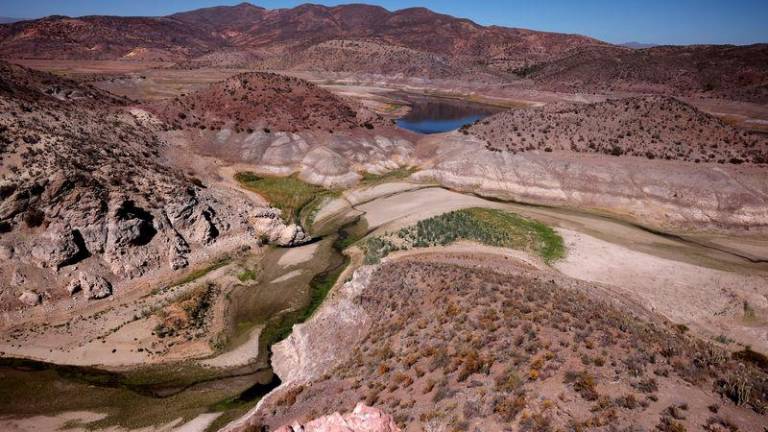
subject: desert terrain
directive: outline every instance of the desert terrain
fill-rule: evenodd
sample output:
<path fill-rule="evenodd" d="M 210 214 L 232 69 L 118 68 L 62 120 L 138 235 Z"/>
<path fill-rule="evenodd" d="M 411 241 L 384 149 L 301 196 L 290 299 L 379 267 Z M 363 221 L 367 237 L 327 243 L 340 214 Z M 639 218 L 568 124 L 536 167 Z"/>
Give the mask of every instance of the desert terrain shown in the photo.
<path fill-rule="evenodd" d="M 62 430 L 159 431 L 589 431 L 765 431 L 768 417 L 768 52 L 765 46 L 672 46 L 630 49 L 583 36 L 484 25 L 419 8 L 391 11 L 371 5 L 313 6 L 269 10 L 245 3 L 155 17 L 55 16 L 0 25 L 0 429 L 12 431 Z M 410 125 L 423 123 L 438 132 L 425 134 Z"/>

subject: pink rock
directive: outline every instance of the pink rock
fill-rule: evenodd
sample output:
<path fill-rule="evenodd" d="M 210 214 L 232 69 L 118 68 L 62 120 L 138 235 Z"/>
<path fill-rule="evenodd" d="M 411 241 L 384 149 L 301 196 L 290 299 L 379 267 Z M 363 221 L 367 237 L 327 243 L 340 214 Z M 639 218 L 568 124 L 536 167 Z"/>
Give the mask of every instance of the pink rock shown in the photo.
<path fill-rule="evenodd" d="M 395 423 L 391 416 L 378 409 L 367 406 L 361 402 L 357 404 L 353 412 L 342 416 L 341 414 L 337 413 L 315 419 L 304 425 L 295 424 L 292 426 L 283 426 L 277 429 L 276 432 L 401 432 L 401 430 Z"/>

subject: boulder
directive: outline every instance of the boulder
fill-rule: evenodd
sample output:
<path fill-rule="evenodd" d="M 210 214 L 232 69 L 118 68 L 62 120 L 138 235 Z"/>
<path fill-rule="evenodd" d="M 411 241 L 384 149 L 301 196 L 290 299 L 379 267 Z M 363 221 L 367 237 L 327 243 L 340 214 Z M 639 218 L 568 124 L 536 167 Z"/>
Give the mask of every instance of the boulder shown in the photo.
<path fill-rule="evenodd" d="M 14 250 L 12 246 L 8 245 L 0 245 L 0 259 L 5 260 L 9 260 L 13 258 L 14 254 Z"/>
<path fill-rule="evenodd" d="M 312 237 L 305 233 L 301 226 L 294 224 L 287 224 L 282 220 L 280 210 L 272 208 L 262 208 L 253 212 L 249 220 L 259 236 L 264 237 L 268 242 L 282 246 L 295 246 L 309 242 Z"/>
<path fill-rule="evenodd" d="M 32 255 L 42 267 L 50 267 L 59 268 L 69 264 L 73 264 L 84 252 L 82 248 L 75 232 L 70 229 L 57 229 L 49 227 L 48 233 L 36 242 L 32 249 Z"/>
<path fill-rule="evenodd" d="M 70 296 L 73 295 L 78 292 L 81 291 L 82 287 L 79 278 L 74 278 L 76 279 L 71 280 L 69 284 L 67 285 L 66 289 Z"/>
<path fill-rule="evenodd" d="M 317 418 L 304 425 L 298 423 L 288 426 L 283 426 L 277 429 L 276 432 L 400 432 L 401 430 L 395 423 L 391 416 L 376 408 L 367 406 L 361 402 L 357 404 L 353 412 L 343 415 L 336 413 L 330 415 Z"/>
<path fill-rule="evenodd" d="M 24 304 L 28 306 L 35 306 L 41 303 L 42 299 L 40 295 L 32 291 L 26 290 L 19 296 L 19 300 Z"/>
<path fill-rule="evenodd" d="M 66 288 L 70 295 L 72 295 L 82 290 L 88 299 L 101 299 L 110 296 L 112 293 L 112 287 L 111 283 L 102 277 L 97 275 L 93 275 L 82 272 L 80 272 L 78 278 L 74 279 L 68 284 Z"/>

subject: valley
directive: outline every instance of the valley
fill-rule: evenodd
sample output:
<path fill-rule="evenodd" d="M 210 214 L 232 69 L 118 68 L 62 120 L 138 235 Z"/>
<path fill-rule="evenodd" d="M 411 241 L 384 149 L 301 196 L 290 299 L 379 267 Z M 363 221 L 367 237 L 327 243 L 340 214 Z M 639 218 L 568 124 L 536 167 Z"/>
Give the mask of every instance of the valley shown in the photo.
<path fill-rule="evenodd" d="M 768 417 L 768 125 L 766 45 L 622 47 L 585 36 L 484 25 L 419 8 L 391 11 L 370 5 L 310 6 L 269 10 L 245 2 L 155 17 L 55 16 L 0 25 L 0 431 L 75 430 L 197 432 L 608 431 L 763 431 Z"/>

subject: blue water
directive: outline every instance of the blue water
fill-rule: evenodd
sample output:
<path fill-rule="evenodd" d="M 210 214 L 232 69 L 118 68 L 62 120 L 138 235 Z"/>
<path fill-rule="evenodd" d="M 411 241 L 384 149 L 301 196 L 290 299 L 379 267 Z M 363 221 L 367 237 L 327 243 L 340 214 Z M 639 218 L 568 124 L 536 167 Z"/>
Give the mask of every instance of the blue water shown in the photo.
<path fill-rule="evenodd" d="M 478 114 L 454 119 L 430 119 L 411 121 L 404 118 L 396 120 L 396 124 L 400 127 L 415 132 L 423 134 L 430 134 L 446 132 L 458 129 L 465 125 L 471 124 L 487 116 L 487 114 Z"/>
<path fill-rule="evenodd" d="M 401 128 L 422 134 L 433 134 L 451 131 L 473 123 L 501 110 L 495 107 L 474 103 L 442 98 L 411 95 L 406 94 L 400 96 L 411 107 L 411 111 L 405 116 L 396 120 L 396 124 Z"/>

